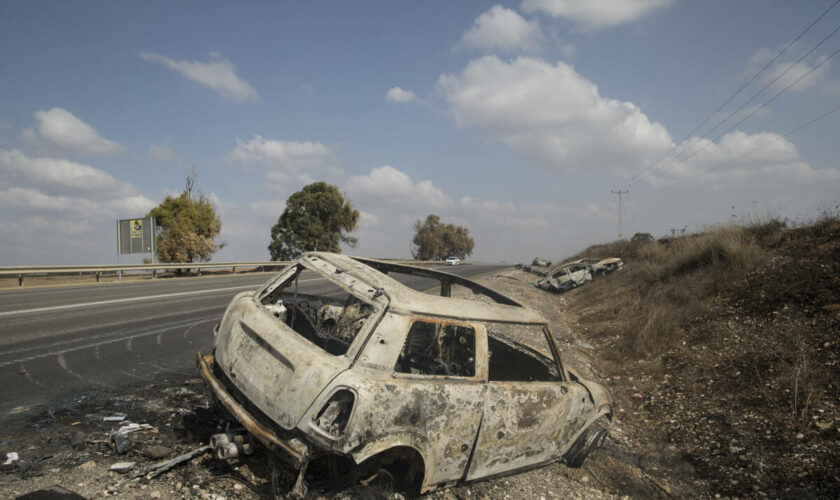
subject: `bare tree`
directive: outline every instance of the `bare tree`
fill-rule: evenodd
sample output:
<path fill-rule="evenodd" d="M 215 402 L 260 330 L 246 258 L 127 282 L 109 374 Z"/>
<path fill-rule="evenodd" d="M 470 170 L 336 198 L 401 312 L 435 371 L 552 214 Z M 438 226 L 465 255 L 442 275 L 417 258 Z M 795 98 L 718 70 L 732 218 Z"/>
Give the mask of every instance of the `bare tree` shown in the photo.
<path fill-rule="evenodd" d="M 191 170 L 185 177 L 185 193 L 187 194 L 187 198 L 191 198 L 191 194 L 197 183 L 198 177 L 197 169 L 193 163 Z"/>

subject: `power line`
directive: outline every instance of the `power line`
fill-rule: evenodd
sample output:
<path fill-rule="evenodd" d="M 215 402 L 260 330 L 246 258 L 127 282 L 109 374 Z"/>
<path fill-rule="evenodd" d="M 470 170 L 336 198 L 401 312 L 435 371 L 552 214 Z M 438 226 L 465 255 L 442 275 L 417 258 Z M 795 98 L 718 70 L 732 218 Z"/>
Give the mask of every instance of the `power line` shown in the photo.
<path fill-rule="evenodd" d="M 645 172 L 654 168 L 665 159 L 674 151 L 678 149 L 712 118 L 753 82 L 780 57 L 800 39 L 818 22 L 832 10 L 840 1 L 837 0 L 814 20 L 767 63 L 733 94 L 728 98 L 710 114 L 698 125 L 674 146 L 671 147 L 665 154 L 652 164 L 644 168 L 625 183 L 622 187 L 628 187 L 641 176 Z M 745 104 L 738 108 L 737 112 L 759 95 L 768 87 L 786 73 L 800 61 L 797 61 L 781 75 L 772 82 L 763 88 L 751 98 Z M 733 116 L 729 115 L 728 117 L 719 123 L 714 128 L 707 132 L 706 136 L 723 123 Z M 824 42 L 828 37 L 827 37 L 804 56 L 800 60 L 812 52 Z"/>
<path fill-rule="evenodd" d="M 803 60 L 832 36 L 840 30 L 839 26 L 824 38 L 784 71 L 763 87 L 754 95 L 702 136 L 694 141 L 694 142 L 688 149 L 692 148 L 703 139 L 707 138 L 712 132 L 735 115 L 742 110 L 751 102 L 795 67 Z M 809 74 L 814 71 L 826 61 L 836 54 L 836 52 L 820 62 L 813 68 L 762 105 L 741 119 L 724 132 L 716 137 L 713 142 L 724 136 L 747 119 L 754 115 Z M 684 161 L 709 145 L 707 145 L 699 150 L 691 153 L 687 157 L 679 158 L 677 154 L 671 161 Z M 647 180 L 639 180 L 637 185 L 646 181 Z"/>
<path fill-rule="evenodd" d="M 684 162 L 704 150 L 730 132 L 736 127 L 751 117 L 764 108 L 791 88 L 800 81 L 815 71 L 821 66 L 840 52 L 840 49 L 838 49 L 818 63 L 810 70 L 802 75 L 791 83 L 760 106 L 734 124 L 728 129 L 700 148 L 692 152 L 687 156 L 678 160 Z M 672 160 L 670 167 L 660 169 L 660 173 L 664 173 L 670 171 L 678 165 L 675 160 Z M 643 181 L 635 185 L 640 185 L 648 181 Z"/>
<path fill-rule="evenodd" d="M 735 157 L 715 167 L 698 173 L 696 177 L 701 177 L 711 172 L 716 171 L 733 164 L 742 158 L 771 145 L 831 115 L 840 111 L 840 105 L 813 119 L 794 128 L 785 133 L 753 149 Z M 681 186 L 693 180 L 692 178 L 687 178 L 667 185 L 668 189 Z"/>

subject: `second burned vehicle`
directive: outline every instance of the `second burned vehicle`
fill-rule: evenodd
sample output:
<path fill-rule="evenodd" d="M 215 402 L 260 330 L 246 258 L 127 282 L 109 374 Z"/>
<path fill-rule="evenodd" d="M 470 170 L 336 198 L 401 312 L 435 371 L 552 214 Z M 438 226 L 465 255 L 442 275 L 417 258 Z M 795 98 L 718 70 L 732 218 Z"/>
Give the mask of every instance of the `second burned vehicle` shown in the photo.
<path fill-rule="evenodd" d="M 581 285 L 592 279 L 593 275 L 588 265 L 580 262 L 574 262 L 559 267 L 553 270 L 544 278 L 538 281 L 535 285 L 540 288 L 549 292 L 560 293 L 564 292 Z"/>
<path fill-rule="evenodd" d="M 572 262 L 572 264 L 585 264 L 589 269 L 593 276 L 603 276 L 614 271 L 620 270 L 623 266 L 623 261 L 619 258 L 606 258 L 602 259 L 594 258 L 585 258 Z"/>
<path fill-rule="evenodd" d="M 611 399 L 602 385 L 582 379 L 564 363 L 545 318 L 510 298 L 467 279 L 444 272 L 334 254 L 312 253 L 305 255 L 255 292 L 244 292 L 234 297 L 215 332 L 215 355 L 198 356 L 200 369 L 218 402 L 256 438 L 299 471 L 297 489 L 302 492 L 306 469 L 318 461 L 324 471 L 350 470 L 355 477 L 386 476 L 406 490 L 424 492 L 459 481 L 489 477 L 560 460 L 577 467 L 606 437 L 612 415 Z M 439 283 L 439 296 L 418 292 L 393 279 L 389 273 L 429 278 Z M 235 456 L 241 436 L 216 435 L 220 456 Z M 471 299 L 451 297 L 462 288 Z"/>

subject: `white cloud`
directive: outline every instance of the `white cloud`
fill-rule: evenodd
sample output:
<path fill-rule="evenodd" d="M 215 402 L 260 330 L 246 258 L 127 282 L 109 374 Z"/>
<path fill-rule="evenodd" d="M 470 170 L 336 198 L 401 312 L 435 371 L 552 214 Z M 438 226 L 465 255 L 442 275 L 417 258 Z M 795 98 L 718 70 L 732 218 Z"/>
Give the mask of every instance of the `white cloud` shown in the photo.
<path fill-rule="evenodd" d="M 804 195 L 809 189 L 805 187 L 821 183 L 840 183 L 840 169 L 815 169 L 801 160 L 796 146 L 778 134 L 770 132 L 750 134 L 740 131 L 734 131 L 722 137 L 719 142 L 714 143 L 706 139 L 689 139 L 680 146 L 685 161 L 663 162 L 660 168 L 645 177 L 654 186 L 666 185 L 675 182 L 723 186 L 729 189 L 747 189 L 757 184 L 768 186 L 775 183 L 777 189 L 785 185 L 792 192 L 802 189 Z"/>
<path fill-rule="evenodd" d="M 7 261 L 21 264 L 98 263 L 111 262 L 115 251 L 113 246 L 115 221 L 120 218 L 143 216 L 156 204 L 131 185 L 115 178 L 102 170 L 64 159 L 28 156 L 17 150 L 0 150 L 0 255 Z"/>
<path fill-rule="evenodd" d="M 217 214 L 223 219 L 228 216 L 237 215 L 237 207 L 236 203 L 224 200 L 215 192 L 212 192 L 207 195 L 207 199 L 211 202 Z"/>
<path fill-rule="evenodd" d="M 152 158 L 158 161 L 163 162 L 170 162 L 176 159 L 176 154 L 172 147 L 167 144 L 157 145 L 153 144 L 148 147 L 148 155 Z"/>
<path fill-rule="evenodd" d="M 235 67 L 227 58 L 216 52 L 210 52 L 211 60 L 205 62 L 194 60 L 176 60 L 159 54 L 148 52 L 142 52 L 138 55 L 145 60 L 159 63 L 179 73 L 186 78 L 218 92 L 224 97 L 237 101 L 257 100 L 258 96 L 256 91 L 248 82 L 237 75 L 235 71 Z"/>
<path fill-rule="evenodd" d="M 537 20 L 527 21 L 514 10 L 505 8 L 500 5 L 495 5 L 475 19 L 472 27 L 465 32 L 456 46 L 468 49 L 489 50 L 496 50 L 508 52 L 523 51 L 534 51 L 540 49 L 544 38 L 543 33 Z"/>
<path fill-rule="evenodd" d="M 637 170 L 671 145 L 671 138 L 663 125 L 649 120 L 634 103 L 600 97 L 597 86 L 576 72 L 572 66 L 562 62 L 552 65 L 540 59 L 522 57 L 506 62 L 495 56 L 486 56 L 469 63 L 459 75 L 448 74 L 439 76 L 437 89 L 449 104 L 451 112 L 459 127 L 476 126 L 489 138 L 501 141 L 519 154 L 545 167 L 559 171 L 624 172 Z"/>
<path fill-rule="evenodd" d="M 386 101 L 399 103 L 414 102 L 418 100 L 416 94 L 412 91 L 403 89 L 397 86 L 388 90 L 386 97 Z"/>
<path fill-rule="evenodd" d="M 419 209 L 438 209 L 446 207 L 450 202 L 449 198 L 429 180 L 416 182 L 407 174 L 391 166 L 382 166 L 371 170 L 369 174 L 351 177 L 346 184 L 346 190 L 355 203 L 362 205 L 387 204 L 394 204 L 415 207 Z"/>
<path fill-rule="evenodd" d="M 267 179 L 274 183 L 284 183 L 293 178 L 305 182 L 312 181 L 306 172 L 332 167 L 336 162 L 335 156 L 327 146 L 319 142 L 305 142 L 268 140 L 260 135 L 256 135 L 249 141 L 244 141 L 239 138 L 236 139 L 237 146 L 225 158 L 227 162 L 244 168 L 263 167 L 267 169 Z"/>
<path fill-rule="evenodd" d="M 256 201 L 249 204 L 249 209 L 253 212 L 259 215 L 274 219 L 278 218 L 286 208 L 286 199 L 272 199 L 268 200 Z"/>
<path fill-rule="evenodd" d="M 17 150 L 0 150 L 0 179 L 5 186 L 23 185 L 32 186 L 49 193 L 72 194 L 101 197 L 105 196 L 122 197 L 135 193 L 135 189 L 126 183 L 118 180 L 106 172 L 86 165 L 64 159 L 40 157 L 30 157 Z"/>
<path fill-rule="evenodd" d="M 359 225 L 365 227 L 374 227 L 380 225 L 380 218 L 374 214 L 363 211 L 360 211 L 360 216 Z"/>
<path fill-rule="evenodd" d="M 830 61 L 826 61 L 817 68 L 813 69 L 829 56 L 824 55 L 820 56 L 813 55 L 804 59 L 794 66 L 795 62 L 800 57 L 788 52 L 789 56 L 783 56 L 758 77 L 757 84 L 765 85 L 775 81 L 770 89 L 771 93 L 779 92 L 801 78 L 790 90 L 795 91 L 801 91 L 827 84 L 831 66 Z M 748 62 L 742 78 L 747 78 L 753 75 L 767 64 L 779 51 L 775 49 L 763 48 L 755 52 Z M 798 47 L 794 46 L 793 51 Z"/>
<path fill-rule="evenodd" d="M 520 8 L 525 12 L 535 12 L 539 11 L 554 17 L 567 19 L 586 30 L 593 30 L 610 27 L 632 22 L 659 9 L 667 7 L 673 4 L 673 0 L 524 0 Z"/>
<path fill-rule="evenodd" d="M 511 202 L 501 202 L 490 200 L 481 200 L 466 196 L 459 201 L 460 207 L 470 218 L 481 220 L 485 223 L 489 223 L 500 228 L 527 228 L 532 229 L 548 227 L 549 220 L 542 214 L 527 209 Z"/>
<path fill-rule="evenodd" d="M 36 130 L 26 128 L 21 135 L 22 140 L 35 146 L 66 153 L 93 156 L 103 156 L 115 154 L 120 152 L 124 149 L 120 144 L 102 137 L 94 128 L 65 109 L 56 107 L 49 110 L 42 110 L 34 112 L 37 122 Z"/>

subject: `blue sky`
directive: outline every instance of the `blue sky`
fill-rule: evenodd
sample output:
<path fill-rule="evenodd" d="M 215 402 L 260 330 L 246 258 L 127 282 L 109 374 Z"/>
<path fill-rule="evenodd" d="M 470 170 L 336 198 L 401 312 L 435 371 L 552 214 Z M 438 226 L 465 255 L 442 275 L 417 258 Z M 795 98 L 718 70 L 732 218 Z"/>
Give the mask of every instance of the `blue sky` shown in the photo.
<path fill-rule="evenodd" d="M 699 137 L 840 25 L 840 6 L 831 11 L 691 139 L 680 141 L 834 1 L 526 0 L 506 3 L 460 2 L 0 2 L 0 265 L 114 262 L 114 219 L 141 216 L 170 193 L 178 193 L 192 164 L 199 170 L 199 188 L 215 202 L 222 218 L 224 247 L 215 260 L 266 259 L 269 232 L 289 195 L 315 179 L 335 183 L 363 213 L 354 254 L 385 257 L 408 257 L 412 222 L 431 213 L 469 227 L 476 241 L 475 259 L 519 261 L 539 255 L 560 259 L 592 243 L 616 238 L 617 200 L 609 190 L 627 188 L 624 234 L 643 230 L 660 236 L 673 227 L 701 228 L 737 217 L 773 215 L 801 220 L 839 203 L 840 172 L 837 168 L 839 112 L 785 139 L 779 135 L 840 105 L 840 88 L 835 59 L 823 60 L 840 47 L 840 35 L 834 35 L 747 106 L 746 114 L 820 63 L 817 69 L 732 131 L 718 138 L 742 113 L 719 127 L 703 142 Z M 633 176 L 655 164 L 639 183 Z"/>

